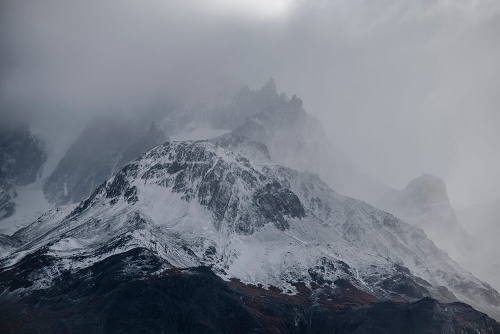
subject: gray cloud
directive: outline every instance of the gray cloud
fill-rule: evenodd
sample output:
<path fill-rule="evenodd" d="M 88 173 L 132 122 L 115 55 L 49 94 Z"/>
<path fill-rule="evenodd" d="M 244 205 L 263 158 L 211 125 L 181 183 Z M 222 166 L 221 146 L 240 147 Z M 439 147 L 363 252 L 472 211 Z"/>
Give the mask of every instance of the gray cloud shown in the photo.
<path fill-rule="evenodd" d="M 2 1 L 0 28 L 0 99 L 2 119 L 27 119 L 33 123 L 67 124 L 76 123 L 98 111 L 114 109 L 132 110 L 159 102 L 169 96 L 187 92 L 193 95 L 208 93 L 222 82 L 248 83 L 255 89 L 273 75 L 281 91 L 301 96 L 306 109 L 321 119 L 331 137 L 361 168 L 393 186 L 401 188 L 411 179 L 427 172 L 439 175 L 447 181 L 452 201 L 461 202 L 498 198 L 500 159 L 498 155 L 498 111 L 499 45 L 495 38 L 499 28 L 499 5 L 494 1 L 362 1 L 307 1 L 303 0 L 249 1 L 104 1 L 18 1 Z"/>

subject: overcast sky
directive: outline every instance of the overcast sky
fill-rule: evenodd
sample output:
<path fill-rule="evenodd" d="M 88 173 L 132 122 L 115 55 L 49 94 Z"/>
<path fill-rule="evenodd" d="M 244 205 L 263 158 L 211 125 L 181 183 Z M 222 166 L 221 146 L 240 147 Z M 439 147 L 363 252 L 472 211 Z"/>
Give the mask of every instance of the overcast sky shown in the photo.
<path fill-rule="evenodd" d="M 500 199 L 500 112 L 500 37 L 500 2 L 495 0 L 382 0 L 378 1 L 348 0 L 234 0 L 54 1 L 2 0 L 0 11 L 0 116 L 5 120 L 16 115 L 35 123 L 68 124 L 98 110 L 135 108 L 155 103 L 168 95 L 186 91 L 197 93 L 209 91 L 214 83 L 228 80 L 247 84 L 256 89 L 271 77 L 275 78 L 279 90 L 302 97 L 306 110 L 321 119 L 329 135 L 360 167 L 393 187 L 402 188 L 412 179 L 424 173 L 432 173 L 446 180 L 452 201 L 457 205 Z"/>

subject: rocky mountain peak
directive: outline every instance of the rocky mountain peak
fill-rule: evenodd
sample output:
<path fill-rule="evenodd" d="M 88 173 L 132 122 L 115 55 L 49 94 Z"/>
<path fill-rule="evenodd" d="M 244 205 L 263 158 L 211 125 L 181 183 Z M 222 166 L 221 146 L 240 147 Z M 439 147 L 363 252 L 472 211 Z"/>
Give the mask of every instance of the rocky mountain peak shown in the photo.
<path fill-rule="evenodd" d="M 14 234 L 6 255 L 0 264 L 0 288 L 14 291 L 20 287 L 33 291 L 53 285 L 61 273 L 84 275 L 84 270 L 111 256 L 140 248 L 145 249 L 168 268 L 181 268 L 209 266 L 221 277 L 238 279 L 247 284 L 273 285 L 291 293 L 297 289 L 294 284 L 301 282 L 309 287 L 334 288 L 334 281 L 345 280 L 357 288 L 382 300 L 397 298 L 410 301 L 428 296 L 447 302 L 459 300 L 467 302 L 495 316 L 499 314 L 500 295 L 490 287 L 463 270 L 433 244 L 420 229 L 404 223 L 393 216 L 357 200 L 338 195 L 315 174 L 296 171 L 270 161 L 266 146 L 233 134 L 209 140 L 197 141 L 168 142 L 154 148 L 121 169 L 98 187 L 90 197 L 79 204 L 50 211 L 31 225 Z M 41 267 L 21 267 L 31 261 L 42 263 Z M 23 277 L 21 284 L 12 286 L 13 277 Z"/>
<path fill-rule="evenodd" d="M 296 96 L 294 93 L 290 101 L 291 106 L 295 108 L 295 109 L 299 109 L 299 110 L 303 108 L 303 104 L 301 99 Z"/>
<path fill-rule="evenodd" d="M 270 94 L 278 96 L 277 95 L 277 87 L 274 78 L 271 77 L 264 85 L 260 90 L 261 93 L 266 92 Z"/>
<path fill-rule="evenodd" d="M 35 136 L 31 132 L 26 126 L 21 128 L 16 128 L 6 132 L 0 133 L 0 168 L 5 176 L 13 185 L 24 186 L 29 184 L 35 182 L 40 168 L 47 158 L 43 143 Z"/>
<path fill-rule="evenodd" d="M 436 176 L 428 174 L 425 174 L 413 180 L 407 185 L 406 190 L 416 195 L 417 196 L 425 194 L 424 198 L 425 196 L 427 202 L 444 201 L 449 201 L 448 197 L 445 182 L 440 178 Z"/>
<path fill-rule="evenodd" d="M 186 202 L 196 201 L 213 213 L 215 224 L 218 229 L 239 234 L 250 234 L 271 222 L 279 230 L 289 229 L 287 218 L 300 218 L 305 216 L 304 207 L 296 195 L 277 181 L 270 178 L 253 166 L 246 156 L 266 159 L 267 149 L 263 145 L 250 143 L 247 138 L 228 136 L 211 141 L 167 142 L 151 150 L 141 159 L 125 167 L 107 182 L 100 186 L 92 196 L 81 204 L 73 213 L 77 214 L 91 207 L 98 198 L 109 198 L 112 205 L 123 199 L 130 203 L 137 202 L 138 187 L 131 185 L 131 178 L 144 180 L 144 183 L 171 189 Z"/>
<path fill-rule="evenodd" d="M 433 175 L 425 174 L 410 182 L 405 189 L 400 191 L 394 190 L 386 197 L 382 207 L 405 221 L 414 225 L 423 228 L 427 235 L 442 249 L 455 259 L 462 259 L 476 247 L 473 239 L 463 228 L 459 223 L 449 200 L 445 183 L 442 179 Z"/>
<path fill-rule="evenodd" d="M 410 202 L 413 207 L 419 207 L 424 212 L 432 211 L 438 208 L 441 210 L 444 208 L 451 208 L 451 206 L 444 181 L 440 178 L 436 176 L 428 174 L 424 174 L 424 175 L 412 180 L 403 191 L 407 201 Z"/>

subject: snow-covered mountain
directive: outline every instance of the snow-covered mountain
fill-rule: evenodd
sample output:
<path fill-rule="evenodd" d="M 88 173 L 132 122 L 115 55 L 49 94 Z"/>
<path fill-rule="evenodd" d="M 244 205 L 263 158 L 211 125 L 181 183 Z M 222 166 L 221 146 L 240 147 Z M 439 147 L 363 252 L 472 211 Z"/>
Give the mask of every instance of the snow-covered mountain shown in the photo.
<path fill-rule="evenodd" d="M 478 255 L 478 251 L 474 244 L 474 240 L 460 225 L 449 200 L 444 182 L 438 177 L 425 175 L 410 182 L 404 190 L 392 189 L 369 175 L 363 174 L 329 138 L 320 122 L 304 110 L 300 98 L 293 96 L 290 100 L 282 95 L 264 110 L 251 118 L 236 129 L 235 133 L 267 146 L 273 161 L 300 171 L 310 171 L 316 173 L 333 189 L 341 194 L 360 199 L 391 213 L 406 222 L 422 228 L 431 239 L 454 258 L 471 270 L 476 269 L 470 266 L 471 253 Z"/>
<path fill-rule="evenodd" d="M 267 146 L 274 161 L 300 171 L 308 170 L 317 173 L 333 189 L 342 194 L 360 199 L 389 212 L 410 223 L 423 228 L 433 241 L 464 265 L 473 244 L 471 239 L 458 223 L 445 192 L 441 201 L 444 205 L 434 205 L 432 213 L 421 213 L 429 206 L 408 194 L 417 193 L 406 190 L 399 191 L 390 188 L 373 178 L 360 172 L 326 135 L 321 123 L 302 108 L 302 101 L 294 95 L 290 100 L 283 94 L 278 94 L 275 83 L 272 79 L 259 90 L 252 91 L 246 87 L 220 94 L 214 98 L 191 102 L 173 112 L 163 110 L 153 117 L 147 113 L 130 122 L 114 118 L 102 118 L 90 123 L 70 148 L 52 173 L 27 189 L 17 201 L 25 206 L 38 207 L 34 212 L 39 213 L 52 207 L 80 201 L 90 195 L 99 184 L 111 176 L 114 172 L 152 147 L 170 139 L 175 141 L 212 138 L 235 129 L 236 133 Z M 17 195 L 11 182 L 3 180 L 0 196 L 5 215 L 15 207 L 12 197 Z M 32 213 L 5 220 L 7 226 L 1 230 L 5 233 L 13 233 L 15 226 L 24 226 L 32 219 L 36 219 Z M 421 184 L 418 196 L 423 197 L 433 192 L 433 186 L 428 182 L 414 182 L 409 184 Z M 39 193 L 41 187 L 50 205 Z M 156 120 L 153 126 L 148 126 L 150 120 Z"/>
<path fill-rule="evenodd" d="M 308 286 L 331 286 L 335 281 L 345 280 L 361 291 L 380 300 L 414 300 L 429 296 L 445 302 L 462 301 L 500 319 L 500 295 L 487 284 L 480 281 L 461 268 L 429 240 L 421 229 L 407 224 L 393 216 L 356 199 L 345 197 L 333 191 L 315 174 L 298 171 L 273 163 L 266 147 L 233 133 L 207 141 L 168 142 L 151 150 L 116 173 L 111 179 L 99 186 L 89 198 L 80 203 L 48 212 L 31 225 L 15 233 L 4 245 L 5 256 L 1 262 L 1 282 L 4 301 L 52 287 L 69 275 L 75 275 L 110 257 L 137 249 L 145 249 L 163 264 L 155 270 L 158 276 L 166 269 L 209 266 L 223 279 L 239 279 L 242 283 L 277 287 L 291 294 L 298 293 L 296 284 L 301 282 Z M 120 273 L 135 275 L 140 268 L 131 267 Z"/>
<path fill-rule="evenodd" d="M 113 119 L 95 121 L 88 126 L 68 150 L 48 179 L 31 184 L 41 187 L 50 201 L 57 206 L 11 236 L 0 235 L 0 323 L 8 323 L 13 332 L 31 331 L 42 326 L 67 330 L 79 325 L 87 331 L 125 331 L 109 319 L 127 320 L 127 315 L 109 311 L 123 303 L 149 303 L 158 288 L 167 300 L 156 301 L 162 307 L 161 318 L 185 308 L 195 312 L 161 320 L 152 327 L 149 312 L 137 326 L 164 330 L 167 322 L 171 332 L 186 332 L 188 327 L 227 328 L 220 315 L 233 311 L 232 331 L 337 332 L 373 332 L 373 328 L 402 328 L 396 332 L 414 331 L 420 326 L 440 332 L 500 332 L 499 324 L 460 302 L 464 302 L 500 320 L 500 295 L 491 287 L 463 269 L 439 248 L 448 251 L 457 245 L 457 240 L 469 250 L 469 237 L 460 227 L 449 201 L 444 183 L 438 178 L 426 175 L 413 181 L 402 191 L 395 190 L 360 172 L 327 136 L 320 122 L 304 111 L 300 98 L 278 94 L 272 80 L 257 92 L 245 88 L 201 102 L 190 103 L 151 123 L 147 117 L 131 122 Z M 196 305 L 186 304 L 178 295 L 199 293 Z M 3 185 L 0 202 L 9 203 L 10 181 Z M 70 325 L 57 310 L 66 307 L 75 325 Z M 224 312 L 204 314 L 214 300 Z M 244 321 L 247 331 L 237 327 Z M 275 308 L 281 313 L 269 317 Z M 406 313 L 404 321 L 394 320 Z M 388 211 L 384 212 L 361 200 Z"/>

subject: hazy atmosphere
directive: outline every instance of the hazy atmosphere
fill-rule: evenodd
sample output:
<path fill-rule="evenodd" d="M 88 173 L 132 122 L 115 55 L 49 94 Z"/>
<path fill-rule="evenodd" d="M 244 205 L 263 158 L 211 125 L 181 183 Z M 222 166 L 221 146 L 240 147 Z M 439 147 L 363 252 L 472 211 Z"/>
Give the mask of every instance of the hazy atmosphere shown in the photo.
<path fill-rule="evenodd" d="M 1 13 L 1 110 L 3 119 L 27 120 L 34 129 L 54 128 L 74 136 L 91 114 L 106 112 L 133 112 L 162 102 L 170 97 L 180 95 L 192 98 L 212 93 L 226 86 L 246 84 L 255 89 L 273 76 L 280 92 L 301 96 L 306 110 L 320 119 L 330 138 L 365 172 L 396 188 L 402 189 L 412 179 L 428 172 L 445 179 L 452 204 L 457 207 L 500 201 L 499 111 L 500 99 L 500 45 L 497 40 L 500 29 L 500 4 L 496 1 L 334 1 L 275 0 L 271 1 L 168 1 L 89 1 L 74 3 L 63 1 L 3 1 Z"/>
<path fill-rule="evenodd" d="M 343 322 L 361 318 L 332 296 L 347 291 L 355 307 L 379 307 L 381 300 L 396 304 L 394 313 L 430 297 L 437 303 L 463 302 L 500 321 L 500 264 L 498 240 L 500 221 L 500 0 L 160 0 L 126 1 L 0 0 L 0 291 L 9 291 L 0 295 L 0 322 L 26 332 L 39 327 L 68 331 L 69 318 L 58 310 L 69 308 L 76 329 L 131 330 L 127 321 L 157 332 L 175 324 L 172 314 L 187 320 L 184 330 L 201 325 L 224 332 L 233 323 L 218 320 L 231 318 L 251 332 L 281 332 L 277 324 L 334 332 Z M 169 303 L 172 291 L 182 296 L 188 280 L 201 291 L 196 302 L 184 297 L 164 307 L 159 319 L 94 313 L 124 305 L 152 305 L 147 293 L 130 299 L 130 281 L 148 291 L 164 291 L 160 303 Z M 428 323 L 441 333 L 433 319 L 446 319 L 456 331 L 500 333 L 500 323 L 484 319 L 455 305 L 453 309 L 430 307 Z M 110 279 L 110 292 L 93 288 L 100 271 Z M 280 321 L 267 317 L 263 304 L 280 311 Z M 381 328 L 399 317 L 383 312 Z M 185 281 L 176 289 L 164 288 L 178 279 Z M 24 307 L 38 298 L 40 302 L 26 314 Z M 190 310 L 195 305 L 200 308 L 187 315 L 176 310 Z M 210 296 L 223 290 L 226 300 Z M 241 313 L 228 318 L 222 309 Z M 266 302 L 246 303 L 264 295 Z M 205 318 L 205 310 L 218 310 Z M 367 311 L 371 322 L 377 313 Z M 22 287 L 25 295 L 13 293 Z"/>
<path fill-rule="evenodd" d="M 88 113 L 146 107 L 169 95 L 183 93 L 198 94 L 224 82 L 248 84 L 255 89 L 271 77 L 275 78 L 279 90 L 302 98 L 306 110 L 322 120 L 328 134 L 364 171 L 397 188 L 402 188 L 412 179 L 424 173 L 432 173 L 445 179 L 452 202 L 461 205 L 499 199 L 500 177 L 499 132 L 497 128 L 499 122 L 500 46 L 497 39 L 500 26 L 500 4 L 496 1 L 349 1 L 301 1 L 297 0 L 249 1 L 153 1 L 139 2 L 108 1 L 69 3 L 65 1 L 3 1 L 1 13 L 1 100 L 3 117 L 25 117 L 32 122 L 60 126 Z"/>

